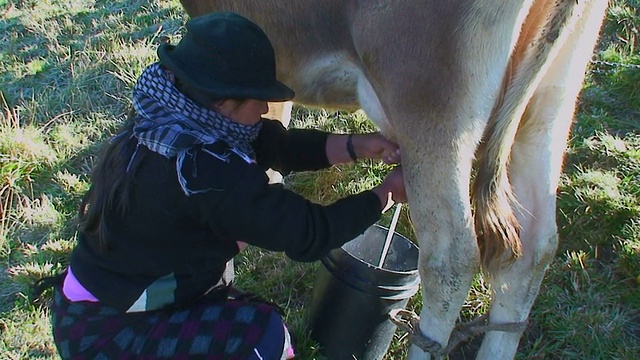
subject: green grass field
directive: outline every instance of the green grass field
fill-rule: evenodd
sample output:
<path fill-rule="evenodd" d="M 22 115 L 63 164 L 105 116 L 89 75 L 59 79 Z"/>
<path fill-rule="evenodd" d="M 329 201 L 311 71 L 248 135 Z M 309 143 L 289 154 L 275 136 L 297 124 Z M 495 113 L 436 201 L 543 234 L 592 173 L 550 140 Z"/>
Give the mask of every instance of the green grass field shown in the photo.
<path fill-rule="evenodd" d="M 75 216 L 81 195 L 88 189 L 88 178 L 98 144 L 108 138 L 123 120 L 134 81 L 143 68 L 155 59 L 155 48 L 165 37 L 174 42 L 180 38 L 186 17 L 176 0 L 142 1 L 36 0 L 0 0 L 0 243 L 0 359 L 57 359 L 51 337 L 47 310 L 28 302 L 29 286 L 35 279 L 63 269 L 75 240 Z M 518 359 L 640 359 L 640 78 L 638 40 L 640 0 L 612 0 L 597 52 L 579 102 L 560 187 L 557 215 L 561 239 L 558 253 L 545 279 L 531 315 L 529 326 L 521 341 Z M 278 254 L 251 249 L 240 255 L 236 262 L 238 286 L 260 294 L 282 306 L 299 342 L 298 351 L 303 359 L 319 359 L 317 346 L 309 338 L 304 325 L 317 264 L 297 264 Z M 388 167 L 364 160 L 356 165 L 334 167 L 323 172 L 294 174 L 287 179 L 287 185 L 315 201 L 326 204 L 342 196 L 367 189 L 381 180 Z M 363 132 L 375 129 L 362 113 L 346 114 L 295 107 L 293 127 L 313 127 L 342 132 Z M 463 309 L 462 316 L 469 319 L 487 309 L 488 289 L 479 275 Z M 401 359 L 406 350 L 406 338 L 398 332 L 386 359 Z M 405 208 L 397 231 L 413 239 Z M 409 304 L 411 309 L 419 310 L 422 301 L 416 295 Z M 382 222 L 388 225 L 391 215 L 387 212 Z"/>

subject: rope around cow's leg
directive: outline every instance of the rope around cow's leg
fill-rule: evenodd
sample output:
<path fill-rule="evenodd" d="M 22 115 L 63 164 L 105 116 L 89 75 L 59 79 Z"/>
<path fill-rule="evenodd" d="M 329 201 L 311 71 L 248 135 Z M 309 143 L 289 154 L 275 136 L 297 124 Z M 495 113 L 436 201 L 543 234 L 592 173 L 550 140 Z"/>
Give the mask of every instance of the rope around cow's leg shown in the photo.
<path fill-rule="evenodd" d="M 469 339 L 474 336 L 487 331 L 522 332 L 527 328 L 527 321 L 501 324 L 488 324 L 488 314 L 485 314 L 469 322 L 464 323 L 460 323 L 454 327 L 449 342 L 445 348 L 444 348 L 437 342 L 424 336 L 419 327 L 420 318 L 413 312 L 402 309 L 392 309 L 389 314 L 390 320 L 402 330 L 406 331 L 409 335 L 409 341 L 431 355 L 433 358 L 440 359 L 450 352 L 460 343 Z"/>
<path fill-rule="evenodd" d="M 488 321 L 488 314 L 484 314 L 471 321 L 464 323 L 460 323 L 455 326 L 447 346 L 443 351 L 446 355 L 453 350 L 458 344 L 471 338 L 479 334 L 489 331 L 515 332 L 514 333 L 522 332 L 527 328 L 528 321 L 510 323 L 496 324 L 490 324 Z"/>
<path fill-rule="evenodd" d="M 389 313 L 389 318 L 397 327 L 409 334 L 409 342 L 417 346 L 425 352 L 427 352 L 434 358 L 438 360 L 442 358 L 441 352 L 443 347 L 437 342 L 423 335 L 419 326 L 419 317 L 414 312 L 403 309 L 392 309 Z"/>

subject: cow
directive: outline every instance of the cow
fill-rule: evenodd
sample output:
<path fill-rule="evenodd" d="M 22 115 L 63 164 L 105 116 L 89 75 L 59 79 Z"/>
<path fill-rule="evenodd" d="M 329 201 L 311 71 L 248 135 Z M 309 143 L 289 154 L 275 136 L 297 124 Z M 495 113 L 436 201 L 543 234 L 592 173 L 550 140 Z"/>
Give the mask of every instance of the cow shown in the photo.
<path fill-rule="evenodd" d="M 481 270 L 492 288 L 490 309 L 484 323 L 472 323 L 486 331 L 477 355 L 478 359 L 513 359 L 546 269 L 554 256 L 558 242 L 555 214 L 557 184 L 562 170 L 564 152 L 578 97 L 609 1 L 605 0 L 365 0 L 181 0 L 184 9 L 191 17 L 214 11 L 233 11 L 252 19 L 264 29 L 274 45 L 279 79 L 296 91 L 295 101 L 302 104 L 344 110 L 362 109 L 384 134 L 400 144 L 411 217 L 420 250 L 419 263 L 423 303 L 419 321 L 412 322 L 412 344 L 407 358 L 414 360 L 444 357 L 456 342 L 456 322 L 475 275 Z"/>

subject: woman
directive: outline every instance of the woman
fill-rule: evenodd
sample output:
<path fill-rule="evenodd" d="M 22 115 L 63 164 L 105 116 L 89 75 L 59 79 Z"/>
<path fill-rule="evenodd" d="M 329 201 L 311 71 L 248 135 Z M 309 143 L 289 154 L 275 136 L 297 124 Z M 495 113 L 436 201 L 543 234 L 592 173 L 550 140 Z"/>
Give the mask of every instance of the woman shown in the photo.
<path fill-rule="evenodd" d="M 267 102 L 292 100 L 294 92 L 276 79 L 275 60 L 272 45 L 258 26 L 234 13 L 214 13 L 187 21 L 187 33 L 176 47 L 165 43 L 158 48 L 159 62 L 149 66 L 139 78 L 133 93 L 134 112 L 121 133 L 106 144 L 92 173 L 92 186 L 81 206 L 81 225 L 77 244 L 72 253 L 69 267 L 56 291 L 52 310 L 54 338 L 62 358 L 134 358 L 284 359 L 294 357 L 289 334 L 277 310 L 269 304 L 230 294 L 230 275 L 226 265 L 247 244 L 274 251 L 281 251 L 295 261 L 315 261 L 354 237 L 376 222 L 389 201 L 406 201 L 401 168 L 394 169 L 378 187 L 324 206 L 316 205 L 279 185 L 269 185 L 264 170 L 270 167 L 284 173 L 319 169 L 361 158 L 382 158 L 391 163 L 400 161 L 397 146 L 378 134 L 347 136 L 311 130 L 286 130 L 279 122 L 260 118 L 268 111 Z"/>

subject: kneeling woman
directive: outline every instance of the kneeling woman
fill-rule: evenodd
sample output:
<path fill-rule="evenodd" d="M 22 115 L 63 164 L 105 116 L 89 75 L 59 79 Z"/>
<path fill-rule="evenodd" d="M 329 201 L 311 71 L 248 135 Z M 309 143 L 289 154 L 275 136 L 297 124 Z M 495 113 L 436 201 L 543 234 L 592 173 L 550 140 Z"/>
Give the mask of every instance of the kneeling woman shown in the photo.
<path fill-rule="evenodd" d="M 138 79 L 133 92 L 134 112 L 118 135 L 106 143 L 92 174 L 92 186 L 81 206 L 81 225 L 77 244 L 72 253 L 68 270 L 59 277 L 52 309 L 54 340 L 63 359 L 108 358 L 182 359 L 193 358 L 230 359 L 282 359 L 294 357 L 289 335 L 280 315 L 271 304 L 233 296 L 226 265 L 247 244 L 283 253 L 295 261 L 314 261 L 353 238 L 377 221 L 391 193 L 396 201 L 406 201 L 401 168 L 394 169 L 379 186 L 325 206 L 315 204 L 279 185 L 269 185 L 264 169 L 272 168 L 284 172 L 321 169 L 359 157 L 399 161 L 398 147 L 378 134 L 346 136 L 311 130 L 286 130 L 279 122 L 260 118 L 267 112 L 267 101 L 285 101 L 293 98 L 294 92 L 277 80 L 273 47 L 259 27 L 245 18 L 231 13 L 214 13 L 187 21 L 187 33 L 176 47 L 165 43 L 158 48 L 159 62 L 149 66 Z"/>

